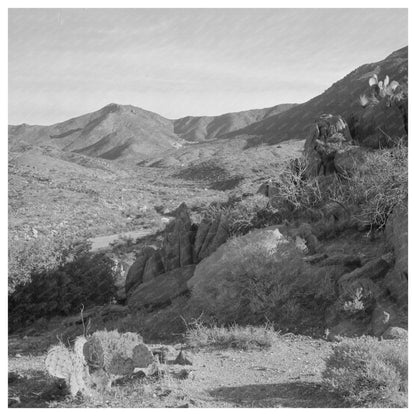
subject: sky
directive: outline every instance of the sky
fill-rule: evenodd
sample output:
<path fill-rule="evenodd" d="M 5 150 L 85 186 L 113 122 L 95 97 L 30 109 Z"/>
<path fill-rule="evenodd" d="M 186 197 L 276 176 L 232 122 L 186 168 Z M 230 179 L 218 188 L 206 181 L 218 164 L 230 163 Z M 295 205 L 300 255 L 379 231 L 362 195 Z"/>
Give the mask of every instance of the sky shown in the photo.
<path fill-rule="evenodd" d="M 9 9 L 9 60 L 9 124 L 33 124 L 48 125 L 96 110 L 110 103 L 131 104 L 173 119 L 191 115 L 217 115 L 228 112 L 268 107 L 283 103 L 301 103 L 319 94 L 360 65 L 381 60 L 394 51 L 408 44 L 407 9 Z"/>

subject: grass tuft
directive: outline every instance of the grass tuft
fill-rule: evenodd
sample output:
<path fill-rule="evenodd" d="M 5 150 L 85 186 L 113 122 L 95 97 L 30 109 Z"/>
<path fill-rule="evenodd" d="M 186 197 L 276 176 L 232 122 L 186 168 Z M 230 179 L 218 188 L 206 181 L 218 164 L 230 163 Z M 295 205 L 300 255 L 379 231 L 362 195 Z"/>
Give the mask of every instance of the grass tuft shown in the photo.
<path fill-rule="evenodd" d="M 213 347 L 223 349 L 228 349 L 230 348 L 242 350 L 263 349 L 269 349 L 273 344 L 278 334 L 271 326 L 267 324 L 262 326 L 242 326 L 235 324 L 227 327 L 214 325 L 208 326 L 198 321 L 194 321 L 188 328 L 185 335 L 186 342 L 189 346 L 194 348 L 203 347 Z"/>

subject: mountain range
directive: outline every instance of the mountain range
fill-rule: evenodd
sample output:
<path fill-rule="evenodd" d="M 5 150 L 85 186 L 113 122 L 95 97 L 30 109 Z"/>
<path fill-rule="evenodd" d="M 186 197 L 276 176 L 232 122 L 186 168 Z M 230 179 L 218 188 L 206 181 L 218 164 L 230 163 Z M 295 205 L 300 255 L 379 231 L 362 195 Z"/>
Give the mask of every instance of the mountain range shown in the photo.
<path fill-rule="evenodd" d="M 282 104 L 272 107 L 225 114 L 217 116 L 186 117 L 174 120 L 168 119 L 158 114 L 130 105 L 110 104 L 97 111 L 49 126 L 24 125 L 9 125 L 9 150 L 14 151 L 24 149 L 26 145 L 39 146 L 51 146 L 60 150 L 108 160 L 124 160 L 129 159 L 138 161 L 156 157 L 197 143 L 203 143 L 215 140 L 230 140 L 236 138 L 245 138 L 248 147 L 260 144 L 275 144 L 292 139 L 304 139 L 312 122 L 322 113 L 337 113 L 347 118 L 362 111 L 357 98 L 368 88 L 368 78 L 375 73 L 381 78 L 386 75 L 400 83 L 407 83 L 408 48 L 404 47 L 390 55 L 382 61 L 361 66 L 334 84 L 320 95 L 302 104 Z M 383 120 L 386 116 L 385 112 L 375 113 L 374 122 L 388 134 L 392 128 L 396 132 L 402 129 L 399 115 L 390 109 L 388 114 L 389 122 L 383 124 Z"/>

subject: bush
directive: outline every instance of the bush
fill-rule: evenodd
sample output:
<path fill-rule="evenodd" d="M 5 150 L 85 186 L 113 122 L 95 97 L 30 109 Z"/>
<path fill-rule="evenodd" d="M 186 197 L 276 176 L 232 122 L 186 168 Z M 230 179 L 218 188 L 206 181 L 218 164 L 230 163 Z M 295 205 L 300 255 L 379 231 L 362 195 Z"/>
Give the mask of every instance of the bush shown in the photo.
<path fill-rule="evenodd" d="M 222 276 L 225 280 L 219 289 L 214 279 L 202 278 L 192 290 L 192 305 L 212 315 L 219 323 L 228 324 L 235 322 L 241 324 L 258 324 L 268 320 L 287 326 L 297 326 L 307 322 L 315 325 L 322 320 L 325 309 L 336 299 L 335 292 L 335 281 L 332 267 L 320 268 L 306 264 L 302 259 L 302 255 L 291 242 L 282 242 L 272 250 L 268 250 L 262 242 L 247 241 L 244 237 L 239 237 L 228 242 L 227 254 L 224 259 Z M 221 291 L 221 296 L 216 295 L 217 291 Z"/>
<path fill-rule="evenodd" d="M 277 209 L 272 207 L 267 197 L 259 194 L 243 198 L 229 198 L 228 202 L 217 204 L 211 204 L 206 210 L 204 214 L 204 219 L 212 221 L 221 214 L 226 215 L 229 228 L 229 232 L 230 236 L 234 236 L 243 235 L 256 228 L 261 228 L 276 224 L 281 221 L 281 217 Z"/>
<path fill-rule="evenodd" d="M 408 194 L 408 148 L 400 139 L 394 148 L 366 152 L 364 156 L 364 163 L 357 169 L 346 176 L 338 175 L 308 179 L 304 178 L 304 164 L 301 160 L 297 165 L 297 170 L 289 164 L 280 176 L 278 182 L 279 192 L 272 202 L 284 218 L 290 220 L 296 217 L 307 216 L 316 211 L 321 213 L 320 217 L 323 225 L 328 224 L 328 233 L 338 227 L 341 231 L 355 224 L 372 229 L 382 229 L 385 225 L 388 217 L 396 205 L 401 204 L 406 205 Z M 348 214 L 345 223 L 333 224 L 329 223 L 325 213 L 325 207 L 336 202 Z"/>
<path fill-rule="evenodd" d="M 41 317 L 48 318 L 55 315 L 68 315 L 79 311 L 82 304 L 86 307 L 109 303 L 116 294 L 115 279 L 112 260 L 103 254 L 95 254 L 89 253 L 89 244 L 78 244 L 72 253 L 62 253 L 63 258 L 71 258 L 69 262 L 61 264 L 54 269 L 40 271 L 32 273 L 29 281 L 16 286 L 14 292 L 9 295 L 9 330 L 14 330 L 24 325 L 28 325 Z"/>
<path fill-rule="evenodd" d="M 82 242 L 75 236 L 70 236 L 62 234 L 54 234 L 56 235 L 42 236 L 29 240 L 9 240 L 8 261 L 8 268 L 9 274 L 8 287 L 9 293 L 13 292 L 16 286 L 29 282 L 33 273 L 40 273 L 49 270 L 55 269 L 71 259 L 72 253 L 76 252 L 86 242 Z"/>
<path fill-rule="evenodd" d="M 391 149 L 383 149 L 366 154 L 366 159 L 361 169 L 356 171 L 344 181 L 342 187 L 339 188 L 339 197 L 345 204 L 357 206 L 355 216 L 360 223 L 371 228 L 382 229 L 385 225 L 388 217 L 396 205 L 401 204 L 407 205 L 408 191 L 408 150 L 406 146 L 401 143 Z"/>
<path fill-rule="evenodd" d="M 232 348 L 244 350 L 257 349 L 267 349 L 271 347 L 276 338 L 277 334 L 272 327 L 268 325 L 260 326 L 240 326 L 235 324 L 228 327 L 215 325 L 207 326 L 195 319 L 188 327 L 185 336 L 186 343 L 191 347 L 205 347 Z"/>
<path fill-rule="evenodd" d="M 323 373 L 324 383 L 331 388 L 342 394 L 353 406 L 368 407 L 407 407 L 408 370 L 407 342 L 401 340 L 391 341 L 379 341 L 371 336 L 353 339 L 345 339 L 334 347 L 333 352 L 326 361 L 326 367 Z"/>

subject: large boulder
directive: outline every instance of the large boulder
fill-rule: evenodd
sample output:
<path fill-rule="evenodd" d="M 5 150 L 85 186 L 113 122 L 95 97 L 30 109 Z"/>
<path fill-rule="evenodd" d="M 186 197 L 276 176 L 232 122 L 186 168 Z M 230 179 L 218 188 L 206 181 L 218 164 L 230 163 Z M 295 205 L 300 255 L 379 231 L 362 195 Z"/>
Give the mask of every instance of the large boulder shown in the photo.
<path fill-rule="evenodd" d="M 387 222 L 385 231 L 387 241 L 394 250 L 395 262 L 394 268 L 387 274 L 385 281 L 386 286 L 390 292 L 400 305 L 406 307 L 408 303 L 408 216 L 407 207 L 401 206 L 397 206 L 393 212 L 389 217 Z"/>
<path fill-rule="evenodd" d="M 138 286 L 135 290 L 131 292 L 128 298 L 128 305 L 131 310 L 137 310 L 143 308 L 152 308 L 162 306 L 172 300 L 188 291 L 187 282 L 193 275 L 195 267 L 194 265 L 189 265 L 184 267 L 175 269 L 158 276 L 154 279 L 148 281 Z"/>
<path fill-rule="evenodd" d="M 162 245 L 163 251 L 163 261 L 165 270 L 168 271 L 181 267 L 189 265 L 193 263 L 193 243 L 194 233 L 192 229 L 192 224 L 186 204 L 182 203 L 175 212 L 176 216 L 175 220 L 166 227 L 164 240 Z"/>
<path fill-rule="evenodd" d="M 165 273 L 166 270 L 164 265 L 163 258 L 162 250 L 156 250 L 147 261 L 144 269 L 143 274 L 142 281 L 145 282 L 152 280 L 161 274 Z"/>
<path fill-rule="evenodd" d="M 212 222 L 203 221 L 199 227 L 195 239 L 194 252 L 193 254 L 194 262 L 197 263 L 211 254 L 220 246 L 227 241 L 229 235 L 228 220 L 226 214 L 221 214 L 216 216 Z"/>
<path fill-rule="evenodd" d="M 236 275 L 236 270 L 244 269 L 246 260 L 245 250 L 256 250 L 267 256 L 276 253 L 281 245 L 293 245 L 282 235 L 277 227 L 269 227 L 264 229 L 254 230 L 245 235 L 229 240 L 208 257 L 202 260 L 196 267 L 194 275 L 187 283 L 188 287 L 191 291 L 191 301 L 206 312 L 214 314 L 220 319 L 226 320 L 234 318 L 244 310 L 242 293 L 244 289 L 242 280 L 245 276 Z"/>
<path fill-rule="evenodd" d="M 351 135 L 346 121 L 340 115 L 323 114 L 316 121 L 305 142 L 304 151 L 307 162 L 306 176 L 313 177 L 321 175 L 328 175 L 335 172 L 335 158 L 338 153 L 350 145 L 352 141 Z"/>
<path fill-rule="evenodd" d="M 146 264 L 149 258 L 155 253 L 155 249 L 151 247 L 146 247 L 140 254 L 135 261 L 130 267 L 128 271 L 125 283 L 125 287 L 126 295 L 128 296 L 130 291 L 142 283 L 143 283 L 143 276 Z"/>

